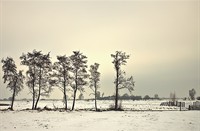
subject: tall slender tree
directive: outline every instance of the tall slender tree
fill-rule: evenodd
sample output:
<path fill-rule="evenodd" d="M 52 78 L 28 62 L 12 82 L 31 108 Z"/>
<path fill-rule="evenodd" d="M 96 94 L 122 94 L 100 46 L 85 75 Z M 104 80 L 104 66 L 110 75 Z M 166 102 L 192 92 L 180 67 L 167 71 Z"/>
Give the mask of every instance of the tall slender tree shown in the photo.
<path fill-rule="evenodd" d="M 127 58 L 128 60 L 130 56 L 125 54 L 125 52 L 118 51 L 117 50 L 115 54 L 111 54 L 111 56 L 113 59 L 112 63 L 114 64 L 114 68 L 116 72 L 116 77 L 114 82 L 115 84 L 115 110 L 119 109 L 118 108 L 118 103 L 119 89 L 121 89 L 128 88 L 130 92 L 131 90 L 132 92 L 134 85 L 133 78 L 131 77 L 127 79 L 124 77 L 125 73 L 125 72 L 121 70 L 121 66 L 124 65 L 126 65 L 127 61 Z"/>
<path fill-rule="evenodd" d="M 53 68 L 55 71 L 53 75 L 54 75 L 55 78 L 56 76 L 56 84 L 63 93 L 63 98 L 65 106 L 65 110 L 67 110 L 67 86 L 69 85 L 70 81 L 70 76 L 69 71 L 71 71 L 70 60 L 69 58 L 64 55 L 62 56 L 57 56 L 57 59 L 58 61 L 54 63 Z"/>
<path fill-rule="evenodd" d="M 32 50 L 34 51 L 31 53 L 29 52 L 26 54 L 23 53 L 21 57 L 20 56 L 21 62 L 22 65 L 26 65 L 28 68 L 28 70 L 26 72 L 26 76 L 27 80 L 26 83 L 30 90 L 30 92 L 32 95 L 32 109 L 36 108 L 35 107 L 35 102 L 37 95 L 36 97 L 37 93 L 36 89 L 37 77 L 39 72 L 37 66 L 38 60 L 41 55 L 41 51 Z"/>
<path fill-rule="evenodd" d="M 3 58 L 1 62 L 3 63 L 2 69 L 4 73 L 3 77 L 4 81 L 5 84 L 7 81 L 8 85 L 7 83 L 7 88 L 8 88 L 13 92 L 11 106 L 11 110 L 13 110 L 14 100 L 15 102 L 15 96 L 19 94 L 18 93 L 23 89 L 23 80 L 25 79 L 24 74 L 23 76 L 21 69 L 17 74 L 17 68 L 13 59 L 14 58 L 8 57 L 4 60 Z"/>
<path fill-rule="evenodd" d="M 98 72 L 99 64 L 98 63 L 94 63 L 94 65 L 91 65 L 90 68 L 89 73 L 90 71 L 90 79 L 89 77 L 90 81 L 90 88 L 93 90 L 95 98 L 95 106 L 96 112 L 98 110 L 97 105 L 97 91 L 99 87 L 100 76 L 100 72 Z"/>
<path fill-rule="evenodd" d="M 85 79 L 89 78 L 88 77 L 87 70 L 86 72 L 87 64 L 86 66 L 87 62 L 87 57 L 78 51 L 73 51 L 73 55 L 70 56 L 71 63 L 72 65 L 72 69 L 71 71 L 73 75 L 72 78 L 72 83 L 70 84 L 73 89 L 73 99 L 72 110 L 74 110 L 75 103 L 76 99 L 76 94 L 78 89 L 80 92 L 84 91 L 83 85 L 87 85 L 87 81 Z"/>
<path fill-rule="evenodd" d="M 51 88 L 53 83 L 52 82 L 50 78 L 50 71 L 52 70 L 52 66 L 50 58 L 50 53 L 49 53 L 45 55 L 41 54 L 38 58 L 37 64 L 36 64 L 39 71 L 38 74 L 38 84 L 37 82 L 38 86 L 38 92 L 36 101 L 35 105 L 35 109 L 37 109 L 37 106 L 41 96 L 48 96 L 49 94 L 52 90 L 52 88 Z"/>
<path fill-rule="evenodd" d="M 22 54 L 21 58 L 20 56 L 21 62 L 21 64 L 24 65 L 28 66 L 28 69 L 26 73 L 27 77 L 27 81 L 26 83 L 30 89 L 30 91 L 32 94 L 33 101 L 32 102 L 32 109 L 37 109 L 37 106 L 41 95 L 44 96 L 48 96 L 49 94 L 52 90 L 53 81 L 50 78 L 50 73 L 52 65 L 51 64 L 50 55 L 49 53 L 45 55 L 40 51 L 33 50 L 33 52 L 32 53 L 28 52 L 27 54 Z"/>

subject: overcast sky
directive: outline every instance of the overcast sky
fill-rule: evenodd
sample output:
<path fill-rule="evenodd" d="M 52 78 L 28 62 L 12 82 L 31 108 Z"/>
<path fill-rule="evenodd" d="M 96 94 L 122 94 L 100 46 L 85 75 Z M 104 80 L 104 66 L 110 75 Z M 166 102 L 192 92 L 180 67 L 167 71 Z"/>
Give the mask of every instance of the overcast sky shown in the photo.
<path fill-rule="evenodd" d="M 126 66 L 122 66 L 122 69 L 126 71 L 128 76 L 133 75 L 136 84 L 135 88 L 134 95 L 148 95 L 153 96 L 157 93 L 161 97 L 169 97 L 170 92 L 176 92 L 178 97 L 188 97 L 188 90 L 193 88 L 197 91 L 197 95 L 200 95 L 199 60 L 200 62 L 199 51 L 199 29 L 200 18 L 199 10 L 200 6 L 199 1 L 185 0 L 170 1 L 160 0 L 144 0 L 140 2 L 135 0 L 131 1 L 113 1 L 108 2 L 102 1 L 68 1 L 64 0 L 60 1 L 48 0 L 27 1 L 23 0 L 1 0 L 1 32 L 0 59 L 10 56 L 14 58 L 19 69 L 24 69 L 24 66 L 21 66 L 19 58 L 21 54 L 33 51 L 33 49 L 40 50 L 44 53 L 51 51 L 52 62 L 56 61 L 56 55 L 71 55 L 73 50 L 79 50 L 88 57 L 88 65 L 92 64 L 96 62 L 100 64 L 101 79 L 100 83 L 101 87 L 100 91 L 105 93 L 106 96 L 114 94 L 114 85 L 113 83 L 115 74 L 110 54 L 118 50 L 123 51 L 131 55 Z M 0 98 L 6 98 L 12 96 L 4 83 L 0 78 Z M 25 85 L 24 89 L 17 98 L 32 98 L 28 93 L 28 89 Z M 51 98 L 62 98 L 62 94 L 60 90 L 56 89 L 51 95 Z M 0 70 L 0 77 L 2 78 L 3 72 Z M 87 96 L 89 92 L 84 93 Z M 126 91 L 122 91 L 124 94 Z"/>

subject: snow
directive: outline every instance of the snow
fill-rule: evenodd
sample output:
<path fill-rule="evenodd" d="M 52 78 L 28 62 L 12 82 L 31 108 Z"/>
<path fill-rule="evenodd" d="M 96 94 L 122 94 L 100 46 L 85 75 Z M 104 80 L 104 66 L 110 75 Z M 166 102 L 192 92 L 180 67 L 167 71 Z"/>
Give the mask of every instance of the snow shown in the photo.
<path fill-rule="evenodd" d="M 179 111 L 175 109 L 169 109 L 169 111 L 154 111 L 150 110 L 140 111 L 105 111 L 101 112 L 89 111 L 70 111 L 66 112 L 52 111 L 20 110 L 31 107 L 31 102 L 25 102 L 17 101 L 14 106 L 15 111 L 0 111 L 0 131 L 25 131 L 29 130 L 40 131 L 42 130 L 59 131 L 67 130 L 72 131 L 134 131 L 139 131 L 152 130 L 156 131 L 160 130 L 171 131 L 200 131 L 200 111 Z M 138 109 L 143 107 L 147 109 L 153 109 L 159 106 L 160 101 L 123 101 L 124 107 L 134 107 Z M 76 109 L 89 108 L 95 107 L 93 101 L 77 101 L 76 105 Z M 39 105 L 43 108 L 46 104 L 49 107 L 53 107 L 53 105 L 63 107 L 62 102 L 56 101 L 41 101 Z M 104 108 L 104 107 L 108 108 L 113 101 L 98 101 L 99 107 Z M 136 103 L 137 105 L 132 106 Z M 70 101 L 69 105 L 72 103 Z M 4 106 L 0 108 L 5 108 Z"/>
<path fill-rule="evenodd" d="M 161 106 L 159 105 L 163 102 L 167 102 L 169 100 L 149 100 L 145 101 L 141 100 L 139 101 L 126 100 L 122 101 L 119 101 L 119 103 L 122 102 L 122 105 L 124 109 L 139 110 L 177 110 L 181 109 L 179 107 L 175 107 Z M 46 101 L 39 101 L 38 106 L 38 107 L 43 108 L 46 106 L 50 108 L 55 108 L 53 107 L 62 108 L 64 107 L 62 100 L 48 100 Z M 77 100 L 75 105 L 75 109 L 89 109 L 94 108 L 94 101 L 92 100 L 84 101 L 86 100 Z M 33 107 L 32 106 L 32 101 L 15 101 L 14 104 L 14 109 L 17 110 L 25 109 Z M 109 106 L 114 104 L 114 100 L 98 100 L 97 103 L 98 108 L 103 109 L 109 108 Z M 186 108 L 194 102 L 195 101 L 185 101 L 186 105 Z M 72 102 L 72 100 L 69 100 L 68 103 L 68 108 L 71 108 Z M 4 103 L 9 104 L 9 102 L 1 101 L 1 103 L 6 104 Z M 0 105 L 0 109 L 4 109 L 8 107 L 6 107 L 2 106 L 2 108 Z M 184 107 L 183 110 L 185 109 Z"/>

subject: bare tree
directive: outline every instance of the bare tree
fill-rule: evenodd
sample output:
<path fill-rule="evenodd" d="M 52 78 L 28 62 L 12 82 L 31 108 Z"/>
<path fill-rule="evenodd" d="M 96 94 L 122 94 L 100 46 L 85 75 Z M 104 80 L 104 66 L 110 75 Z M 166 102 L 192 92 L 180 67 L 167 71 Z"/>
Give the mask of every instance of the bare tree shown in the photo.
<path fill-rule="evenodd" d="M 97 112 L 97 90 L 99 87 L 100 76 L 100 72 L 98 72 L 99 64 L 98 63 L 94 63 L 94 65 L 91 65 L 90 68 L 89 73 L 90 71 L 90 79 L 89 77 L 90 81 L 90 88 L 93 90 L 95 98 L 95 108 Z M 99 95 L 100 97 L 100 93 L 99 91 Z"/>
<path fill-rule="evenodd" d="M 72 87 L 74 92 L 73 95 L 73 99 L 72 110 L 74 110 L 75 103 L 77 90 L 80 90 L 78 91 L 83 92 L 84 90 L 83 86 L 86 85 L 87 85 L 87 81 L 84 80 L 89 77 L 88 76 L 86 69 L 87 67 L 86 63 L 87 65 L 87 57 L 78 51 L 73 51 L 73 55 L 70 56 L 71 63 L 72 65 L 72 69 L 71 71 L 73 75 L 72 78 L 72 83 L 70 83 L 71 87 Z"/>
<path fill-rule="evenodd" d="M 83 93 L 80 93 L 79 98 L 79 100 L 83 100 L 84 98 L 84 97 Z"/>
<path fill-rule="evenodd" d="M 70 59 L 64 55 L 65 56 L 57 56 L 57 58 L 58 62 L 55 62 L 53 67 L 56 72 L 55 71 L 54 76 L 57 78 L 56 83 L 58 84 L 56 84 L 63 93 L 63 99 L 65 106 L 65 110 L 67 110 L 67 85 L 69 85 L 70 81 L 70 77 L 69 72 L 71 70 L 70 63 Z"/>
<path fill-rule="evenodd" d="M 175 93 L 170 93 L 170 99 L 172 100 L 173 104 L 174 105 L 175 105 L 176 99 L 176 93 L 174 92 Z"/>
<path fill-rule="evenodd" d="M 127 79 L 124 77 L 125 73 L 125 72 L 121 70 L 121 65 L 126 65 L 127 61 L 127 58 L 128 60 L 130 56 L 125 54 L 125 52 L 118 51 L 117 50 L 115 54 L 111 54 L 111 56 L 113 59 L 112 64 L 113 62 L 116 73 L 116 76 L 115 81 L 114 81 L 116 90 L 115 97 L 115 110 L 119 109 L 118 108 L 118 103 L 119 89 L 123 89 L 126 88 L 130 91 L 133 91 L 134 83 L 133 78 L 131 77 Z"/>
<path fill-rule="evenodd" d="M 28 66 L 28 69 L 26 73 L 27 77 L 27 84 L 30 89 L 30 91 L 32 94 L 33 100 L 32 105 L 32 109 L 36 109 L 41 95 L 44 96 L 48 96 L 49 94 L 52 90 L 53 81 L 50 78 L 50 73 L 52 65 L 51 64 L 50 57 L 49 53 L 45 55 L 41 53 L 41 51 L 32 50 L 34 51 L 32 53 L 28 52 L 27 54 L 22 54 L 21 58 L 20 56 L 21 62 L 21 64 L 24 65 Z"/>
<path fill-rule="evenodd" d="M 159 98 L 158 94 L 155 94 L 154 97 L 154 99 L 159 99 Z"/>
<path fill-rule="evenodd" d="M 30 92 L 32 95 L 32 108 L 33 110 L 35 106 L 36 92 L 36 84 L 38 72 L 37 64 L 38 60 L 38 57 L 42 55 L 41 52 L 41 51 L 32 50 L 34 51 L 31 53 L 29 52 L 26 54 L 23 53 L 21 57 L 20 56 L 21 62 L 22 65 L 26 65 L 28 68 L 27 72 L 26 70 L 26 75 L 27 79 L 26 83 L 30 90 Z"/>
<path fill-rule="evenodd" d="M 97 91 L 96 96 L 97 101 L 99 98 L 100 100 L 101 94 L 101 92 L 99 91 Z"/>
<path fill-rule="evenodd" d="M 41 54 L 38 58 L 37 64 L 36 64 L 39 71 L 38 74 L 38 80 L 37 82 L 38 86 L 38 90 L 37 99 L 35 105 L 35 109 L 37 109 L 37 106 L 41 96 L 48 96 L 49 94 L 52 90 L 52 88 L 51 88 L 53 83 L 52 82 L 50 78 L 50 71 L 52 70 L 52 66 L 50 58 L 50 53 L 49 53 L 45 55 Z"/>
<path fill-rule="evenodd" d="M 7 87 L 8 88 L 13 92 L 11 106 L 11 110 L 13 110 L 14 100 L 15 102 L 15 97 L 23 88 L 23 81 L 25 78 L 23 75 L 21 69 L 17 74 L 17 68 L 13 59 L 14 58 L 8 57 L 4 60 L 3 58 L 1 62 L 3 63 L 2 69 L 4 73 L 3 77 L 4 81 L 4 83 L 8 82 Z"/>
<path fill-rule="evenodd" d="M 189 95 L 191 99 L 191 100 L 195 100 L 195 96 L 196 92 L 195 89 L 191 89 L 190 91 L 189 89 Z"/>
<path fill-rule="evenodd" d="M 104 95 L 104 91 L 101 96 L 103 99 Z"/>

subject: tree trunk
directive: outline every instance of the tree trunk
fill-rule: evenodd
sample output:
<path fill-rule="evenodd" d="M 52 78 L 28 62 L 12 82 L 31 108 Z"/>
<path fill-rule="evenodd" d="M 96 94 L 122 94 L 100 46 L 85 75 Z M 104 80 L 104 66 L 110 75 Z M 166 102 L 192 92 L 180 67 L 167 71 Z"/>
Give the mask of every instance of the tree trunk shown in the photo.
<path fill-rule="evenodd" d="M 38 97 L 35 104 L 35 109 L 37 109 L 37 105 L 40 99 L 41 91 L 41 84 L 42 74 L 41 69 L 40 67 L 40 71 L 39 84 L 39 88 Z"/>
<path fill-rule="evenodd" d="M 77 88 L 76 90 L 75 88 L 74 92 L 73 101 L 72 110 L 74 110 L 75 103 L 76 97 Z"/>
<path fill-rule="evenodd" d="M 97 99 L 96 101 L 97 97 L 97 92 L 96 81 L 95 84 L 95 108 L 97 112 Z"/>
<path fill-rule="evenodd" d="M 13 93 L 11 105 L 11 110 L 13 110 L 13 106 L 15 98 L 15 94 L 16 90 L 14 87 Z"/>
<path fill-rule="evenodd" d="M 65 109 L 67 112 L 67 102 L 66 89 L 66 71 L 64 69 L 64 76 L 63 74 L 64 78 L 63 86 L 64 90 L 64 97 Z"/>
<path fill-rule="evenodd" d="M 65 109 L 67 112 L 67 97 L 65 92 L 64 94 L 65 105 Z"/>
<path fill-rule="evenodd" d="M 34 85 L 33 87 L 33 94 L 32 107 L 32 111 L 34 109 L 35 99 L 35 94 Z"/>
<path fill-rule="evenodd" d="M 64 81 L 64 97 L 65 109 L 67 112 L 67 102 L 66 89 L 66 85 Z"/>
<path fill-rule="evenodd" d="M 74 92 L 73 101 L 72 110 L 74 110 L 75 102 L 76 98 L 76 94 L 78 87 L 77 78 L 78 80 L 77 76 L 77 72 L 76 70 L 75 79 L 75 88 Z"/>
<path fill-rule="evenodd" d="M 12 102 L 11 102 L 11 110 L 13 110 L 13 105 L 14 105 L 15 95 L 16 94 L 16 83 L 17 83 L 17 80 L 15 81 L 15 83 L 14 83 L 14 90 L 13 90 Z M 17 79 L 17 78 L 16 78 Z"/>
<path fill-rule="evenodd" d="M 115 103 L 115 110 L 119 109 L 118 108 L 118 85 L 119 73 L 119 69 L 116 69 L 116 84 L 115 82 L 116 86 L 116 90 Z"/>
<path fill-rule="evenodd" d="M 39 101 L 41 93 L 41 86 L 39 86 L 39 91 L 37 99 L 35 104 L 35 108 L 33 109 L 37 109 L 37 105 Z"/>
<path fill-rule="evenodd" d="M 34 68 L 34 76 L 32 86 L 33 84 L 32 90 L 33 88 L 33 95 L 32 106 L 32 110 L 34 110 L 35 102 L 35 71 L 36 73 L 35 69 L 35 65 Z"/>

